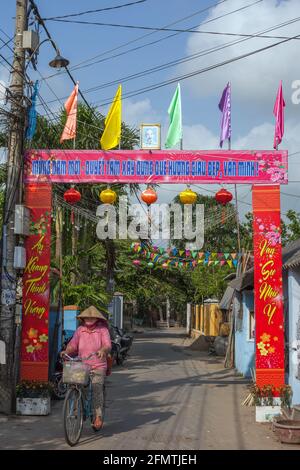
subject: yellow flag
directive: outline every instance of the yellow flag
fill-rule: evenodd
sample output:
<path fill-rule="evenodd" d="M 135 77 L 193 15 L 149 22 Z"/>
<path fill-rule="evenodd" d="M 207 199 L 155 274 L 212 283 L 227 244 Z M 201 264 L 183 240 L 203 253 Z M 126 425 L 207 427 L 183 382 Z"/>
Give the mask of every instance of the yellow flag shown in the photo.
<path fill-rule="evenodd" d="M 114 148 L 119 145 L 121 136 L 121 116 L 122 102 L 121 100 L 122 88 L 120 84 L 117 91 L 112 104 L 105 120 L 105 128 L 100 141 L 102 150 L 108 150 Z"/>

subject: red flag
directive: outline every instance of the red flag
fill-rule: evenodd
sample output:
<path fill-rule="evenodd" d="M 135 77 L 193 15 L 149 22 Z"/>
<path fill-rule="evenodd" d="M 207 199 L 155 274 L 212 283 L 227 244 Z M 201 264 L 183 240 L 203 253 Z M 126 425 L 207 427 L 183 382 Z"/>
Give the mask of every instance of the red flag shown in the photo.
<path fill-rule="evenodd" d="M 282 81 L 280 81 L 280 83 L 277 94 L 276 100 L 274 105 L 273 114 L 274 114 L 276 119 L 275 126 L 274 145 L 274 149 L 277 149 L 278 146 L 281 142 L 283 137 L 284 131 L 284 112 L 285 102 L 283 96 L 282 85 Z"/>
<path fill-rule="evenodd" d="M 76 138 L 77 116 L 77 112 L 78 90 L 78 82 L 74 89 L 64 105 L 67 115 L 67 120 L 62 134 L 60 140 L 60 144 L 65 140 L 72 139 Z"/>

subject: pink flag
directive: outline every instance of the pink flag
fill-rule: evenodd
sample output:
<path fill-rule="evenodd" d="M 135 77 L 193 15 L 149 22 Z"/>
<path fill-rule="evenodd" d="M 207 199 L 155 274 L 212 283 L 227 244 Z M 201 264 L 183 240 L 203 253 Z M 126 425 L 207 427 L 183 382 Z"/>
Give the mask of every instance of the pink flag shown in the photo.
<path fill-rule="evenodd" d="M 284 132 L 284 112 L 285 102 L 283 96 L 282 85 L 282 81 L 280 81 L 280 83 L 277 94 L 276 100 L 274 105 L 273 114 L 274 114 L 276 119 L 275 126 L 274 145 L 274 149 L 277 149 L 282 140 Z"/>
<path fill-rule="evenodd" d="M 64 105 L 67 115 L 67 120 L 62 134 L 60 140 L 60 144 L 65 140 L 74 139 L 76 138 L 77 116 L 78 89 L 78 82 L 74 89 Z"/>

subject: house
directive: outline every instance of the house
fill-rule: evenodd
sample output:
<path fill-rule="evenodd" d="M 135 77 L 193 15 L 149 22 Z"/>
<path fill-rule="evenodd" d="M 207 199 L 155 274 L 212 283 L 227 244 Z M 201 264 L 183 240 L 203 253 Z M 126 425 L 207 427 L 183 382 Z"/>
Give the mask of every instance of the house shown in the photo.
<path fill-rule="evenodd" d="M 283 268 L 283 286 L 284 308 L 285 340 L 285 366 L 286 382 L 292 387 L 293 393 L 292 404 L 300 404 L 300 239 L 286 245 L 282 250 Z M 246 377 L 251 377 L 251 369 L 255 367 L 255 327 L 254 294 L 253 290 L 254 282 L 254 270 L 251 268 L 238 278 L 233 279 L 229 284 L 220 303 L 220 307 L 225 310 L 231 309 L 233 322 L 234 336 L 234 361 L 236 369 Z"/>

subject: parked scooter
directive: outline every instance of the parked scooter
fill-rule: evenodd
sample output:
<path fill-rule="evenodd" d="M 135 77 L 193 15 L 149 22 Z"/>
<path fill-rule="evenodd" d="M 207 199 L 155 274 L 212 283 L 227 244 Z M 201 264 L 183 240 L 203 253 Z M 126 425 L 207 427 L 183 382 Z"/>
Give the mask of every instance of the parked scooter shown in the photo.
<path fill-rule="evenodd" d="M 121 366 L 128 355 L 129 350 L 131 347 L 133 340 L 133 336 L 114 326 L 111 326 L 110 330 L 110 334 L 113 342 L 116 353 L 116 363 Z"/>

